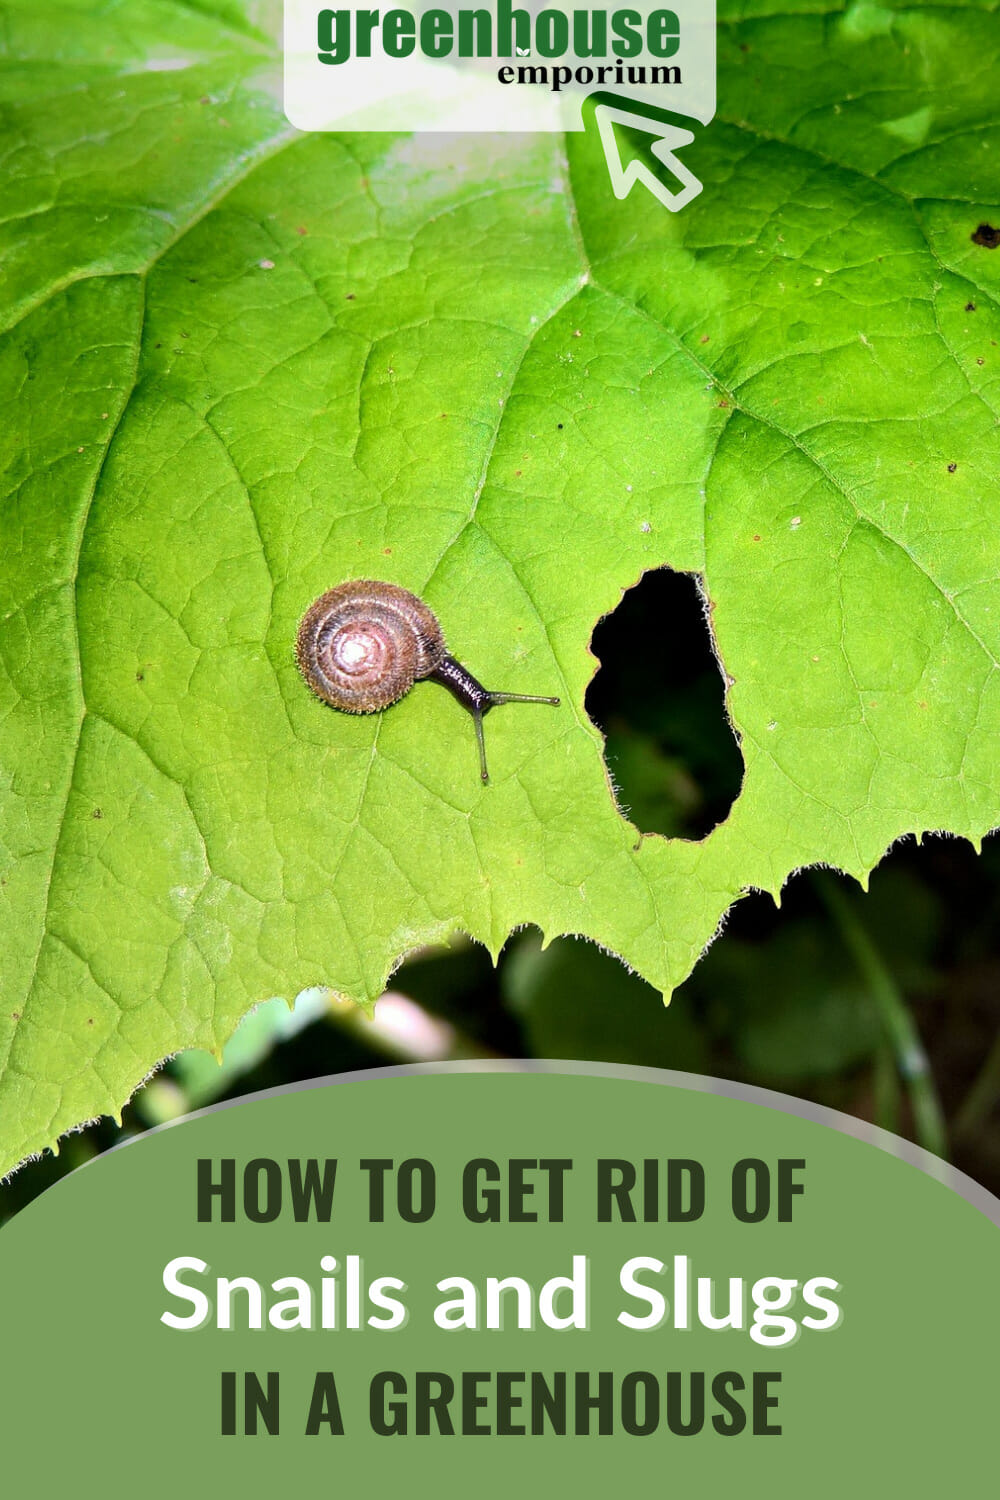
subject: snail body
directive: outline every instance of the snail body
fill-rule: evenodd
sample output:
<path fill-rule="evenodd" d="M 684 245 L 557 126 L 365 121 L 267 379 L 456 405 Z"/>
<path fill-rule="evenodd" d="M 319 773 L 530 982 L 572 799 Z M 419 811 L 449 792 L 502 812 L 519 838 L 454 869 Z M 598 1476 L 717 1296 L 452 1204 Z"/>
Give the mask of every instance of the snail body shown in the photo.
<path fill-rule="evenodd" d="M 509 702 L 537 702 L 557 706 L 559 698 L 489 691 L 448 653 L 441 627 L 434 613 L 416 595 L 394 584 L 371 580 L 354 580 L 340 585 L 319 596 L 302 617 L 296 640 L 296 660 L 307 685 L 321 700 L 341 711 L 360 714 L 379 712 L 401 699 L 418 679 L 434 680 L 446 687 L 473 716 L 479 749 L 481 780 L 488 783 L 482 720 L 493 707 Z"/>

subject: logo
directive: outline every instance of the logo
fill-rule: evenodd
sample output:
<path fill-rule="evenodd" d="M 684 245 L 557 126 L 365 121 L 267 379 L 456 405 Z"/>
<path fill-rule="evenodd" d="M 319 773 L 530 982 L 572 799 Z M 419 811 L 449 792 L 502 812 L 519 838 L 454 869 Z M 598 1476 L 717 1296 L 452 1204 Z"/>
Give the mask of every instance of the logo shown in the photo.
<path fill-rule="evenodd" d="M 682 0 L 669 9 L 649 4 L 603 8 L 517 5 L 508 0 L 469 6 L 419 5 L 404 8 L 320 7 L 308 0 L 285 0 L 284 105 L 289 121 L 302 130 L 553 132 L 584 130 L 585 113 L 593 118 L 605 155 L 612 192 L 621 200 L 638 184 L 674 213 L 698 195 L 701 184 L 679 154 L 715 114 L 715 0 Z"/>

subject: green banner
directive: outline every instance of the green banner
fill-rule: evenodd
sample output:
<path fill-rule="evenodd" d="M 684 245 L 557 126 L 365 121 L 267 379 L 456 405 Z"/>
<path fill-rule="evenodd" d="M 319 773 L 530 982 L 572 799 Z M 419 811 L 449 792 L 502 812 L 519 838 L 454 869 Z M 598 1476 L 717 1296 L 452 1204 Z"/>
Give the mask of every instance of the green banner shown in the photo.
<path fill-rule="evenodd" d="M 999 1321 L 994 1290 L 999 1204 L 931 1158 L 855 1123 L 770 1094 L 682 1075 L 566 1064 L 403 1068 L 254 1098 L 163 1129 L 80 1170 L 31 1205 L 0 1234 L 0 1437 L 5 1475 L 47 1495 L 100 1487 L 158 1496 L 230 1486 L 242 1496 L 271 1496 L 286 1490 L 500 1496 L 558 1491 L 596 1497 L 625 1482 L 640 1492 L 839 1497 L 846 1493 L 932 1496 L 992 1473 Z"/>

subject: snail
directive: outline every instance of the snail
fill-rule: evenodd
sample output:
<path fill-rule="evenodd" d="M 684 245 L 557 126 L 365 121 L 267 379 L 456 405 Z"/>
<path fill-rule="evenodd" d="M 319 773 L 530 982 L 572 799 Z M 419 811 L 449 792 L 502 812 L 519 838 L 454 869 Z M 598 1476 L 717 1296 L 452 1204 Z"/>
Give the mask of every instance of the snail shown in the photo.
<path fill-rule="evenodd" d="M 489 783 L 482 719 L 493 707 L 510 702 L 532 702 L 559 706 L 560 698 L 489 691 L 448 653 L 440 624 L 428 606 L 413 593 L 388 582 L 359 580 L 343 583 L 321 595 L 308 609 L 298 628 L 295 659 L 307 684 L 316 695 L 335 709 L 357 714 L 375 713 L 392 705 L 407 693 L 415 681 L 425 679 L 443 684 L 472 715 L 477 738 L 482 783 Z"/>

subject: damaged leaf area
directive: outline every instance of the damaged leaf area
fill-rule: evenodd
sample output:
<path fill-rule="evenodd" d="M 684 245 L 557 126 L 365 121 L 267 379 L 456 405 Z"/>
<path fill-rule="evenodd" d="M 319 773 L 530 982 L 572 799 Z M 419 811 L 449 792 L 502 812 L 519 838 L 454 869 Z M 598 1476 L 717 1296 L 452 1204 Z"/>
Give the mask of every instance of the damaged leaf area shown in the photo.
<path fill-rule="evenodd" d="M 317 984 L 370 1006 L 402 954 L 461 929 L 496 952 L 519 924 L 593 938 L 668 994 L 690 971 L 734 900 L 751 887 L 778 893 L 792 871 L 819 862 L 865 877 L 900 835 L 940 828 L 978 841 L 1000 810 L 999 258 L 981 230 L 1000 221 L 999 20 L 990 6 L 807 5 L 790 17 L 757 0 L 720 6 L 718 117 L 684 156 L 706 189 L 676 217 L 639 190 L 616 202 L 596 138 L 297 136 L 279 113 L 263 7 L 134 0 L 102 6 L 8 4 L 2 70 L 6 214 L 2 235 L 0 595 L 0 1172 L 88 1117 L 115 1112 L 155 1063 L 181 1047 L 217 1050 L 254 1003 Z M 746 768 L 728 818 L 700 843 L 640 836 L 617 808 L 583 697 L 594 670 L 592 629 L 646 570 L 663 566 L 699 575 Z M 439 616 L 450 650 L 484 683 L 562 699 L 558 710 L 503 709 L 488 720 L 491 785 L 481 785 L 468 715 L 426 682 L 381 716 L 342 716 L 308 693 L 293 660 L 297 622 L 315 597 L 346 578 L 388 579 L 418 593 Z"/>

